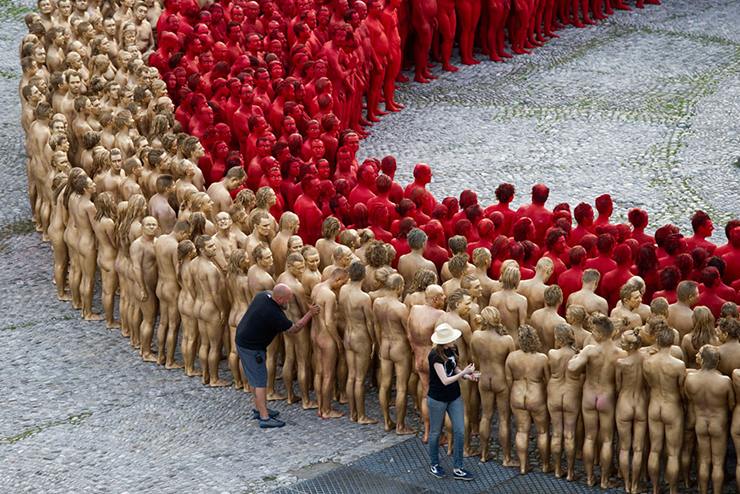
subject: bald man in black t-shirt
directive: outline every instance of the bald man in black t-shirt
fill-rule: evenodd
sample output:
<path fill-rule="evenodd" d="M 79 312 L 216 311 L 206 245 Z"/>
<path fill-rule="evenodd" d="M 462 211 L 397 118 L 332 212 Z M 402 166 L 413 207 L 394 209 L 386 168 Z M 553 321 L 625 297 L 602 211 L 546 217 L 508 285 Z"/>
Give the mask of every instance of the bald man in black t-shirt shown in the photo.
<path fill-rule="evenodd" d="M 286 284 L 276 284 L 272 291 L 264 291 L 257 294 L 252 301 L 237 327 L 235 340 L 244 371 L 254 390 L 255 409 L 253 409 L 253 418 L 258 419 L 261 428 L 283 427 L 286 423 L 276 418 L 279 412 L 267 409 L 266 398 L 267 371 L 266 366 L 266 352 L 267 348 L 274 338 L 282 332 L 295 333 L 304 328 L 313 316 L 319 313 L 319 307 L 315 305 L 310 306 L 309 311 L 295 323 L 291 322 L 285 315 L 284 308 L 293 296 L 292 290 Z"/>

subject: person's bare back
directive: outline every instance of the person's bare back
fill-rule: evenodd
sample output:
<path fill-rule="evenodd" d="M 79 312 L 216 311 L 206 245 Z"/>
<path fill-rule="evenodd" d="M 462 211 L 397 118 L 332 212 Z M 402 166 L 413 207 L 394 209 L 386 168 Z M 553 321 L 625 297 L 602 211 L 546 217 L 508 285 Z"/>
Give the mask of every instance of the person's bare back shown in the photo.
<path fill-rule="evenodd" d="M 586 269 L 582 276 L 582 288 L 569 296 L 566 306 L 579 305 L 585 308 L 588 314 L 592 314 L 597 312 L 603 314 L 608 314 L 608 302 L 602 297 L 596 294 L 595 291 L 598 286 L 600 275 L 598 271 L 594 269 Z"/>
<path fill-rule="evenodd" d="M 538 260 L 536 267 L 536 276 L 528 280 L 524 280 L 520 282 L 517 292 L 527 298 L 528 306 L 527 305 L 528 316 L 532 316 L 535 311 L 540 309 L 545 306 L 544 294 L 545 290 L 549 285 L 545 283 L 550 277 L 554 269 L 554 265 L 548 257 L 543 257 Z"/>
<path fill-rule="evenodd" d="M 481 462 L 489 460 L 491 424 L 495 407 L 499 413 L 499 442 L 503 449 L 505 466 L 515 466 L 511 458 L 509 432 L 509 419 L 510 413 L 508 391 L 505 376 L 505 365 L 507 356 L 515 350 L 514 340 L 510 335 L 502 334 L 504 330 L 498 310 L 492 307 L 486 307 L 481 311 L 482 329 L 474 332 L 470 340 L 470 348 L 472 360 L 480 372 L 478 384 L 482 407 L 482 412 L 479 427 L 481 450 Z"/>
<path fill-rule="evenodd" d="M 727 432 L 729 413 L 735 406 L 734 390 L 731 379 L 717 371 L 717 363 L 720 358 L 716 347 L 705 346 L 700 350 L 698 359 L 702 368 L 696 372 L 689 372 L 685 381 L 686 394 L 696 414 L 695 421 L 695 430 L 698 442 L 697 459 L 699 464 L 698 473 L 698 481 L 700 492 L 707 492 L 710 475 L 710 466 L 713 492 L 722 492 L 724 477 L 724 462 L 727 443 Z"/>

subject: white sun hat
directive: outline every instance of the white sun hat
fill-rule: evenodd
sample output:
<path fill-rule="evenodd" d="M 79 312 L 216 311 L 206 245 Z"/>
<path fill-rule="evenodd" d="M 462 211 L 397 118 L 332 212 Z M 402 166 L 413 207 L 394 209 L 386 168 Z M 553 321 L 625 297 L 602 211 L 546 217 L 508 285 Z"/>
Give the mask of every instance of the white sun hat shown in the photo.
<path fill-rule="evenodd" d="M 436 327 L 431 339 L 433 343 L 442 345 L 451 343 L 458 339 L 461 335 L 461 331 L 452 327 L 446 323 L 442 323 Z"/>

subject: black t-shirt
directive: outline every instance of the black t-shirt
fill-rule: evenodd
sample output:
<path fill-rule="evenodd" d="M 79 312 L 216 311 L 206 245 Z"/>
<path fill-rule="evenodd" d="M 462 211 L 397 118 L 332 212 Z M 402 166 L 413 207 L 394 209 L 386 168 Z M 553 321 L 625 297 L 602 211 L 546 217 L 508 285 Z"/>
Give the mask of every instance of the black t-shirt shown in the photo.
<path fill-rule="evenodd" d="M 259 350 L 266 351 L 267 347 L 278 334 L 290 328 L 293 324 L 286 316 L 282 309 L 272 298 L 270 292 L 264 291 L 257 294 L 250 304 L 248 309 L 237 326 L 235 340 L 237 345 L 252 350 Z"/>
<path fill-rule="evenodd" d="M 442 383 L 434 367 L 434 363 L 443 363 L 447 377 L 453 376 L 457 365 L 455 352 L 451 349 L 445 349 L 444 353 L 448 357 L 444 359 L 440 357 L 436 350 L 432 349 L 428 356 L 430 378 L 428 396 L 435 400 L 443 402 L 451 402 L 458 398 L 461 394 L 459 380 L 447 385 Z"/>

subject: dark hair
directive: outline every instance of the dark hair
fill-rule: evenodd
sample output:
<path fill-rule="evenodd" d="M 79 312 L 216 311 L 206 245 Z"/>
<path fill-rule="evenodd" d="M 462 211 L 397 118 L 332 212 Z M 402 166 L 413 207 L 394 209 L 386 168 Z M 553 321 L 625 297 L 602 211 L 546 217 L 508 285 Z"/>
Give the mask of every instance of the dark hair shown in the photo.
<path fill-rule="evenodd" d="M 577 223 L 580 224 L 588 217 L 593 218 L 593 209 L 590 204 L 583 202 L 575 206 L 574 213 L 574 217 Z"/>
<path fill-rule="evenodd" d="M 642 209 L 634 208 L 629 210 L 628 215 L 628 221 L 636 228 L 642 228 L 648 225 L 648 213 Z"/>
<path fill-rule="evenodd" d="M 607 316 L 602 314 L 598 314 L 590 317 L 590 323 L 593 329 L 599 329 L 603 336 L 609 339 L 612 335 L 614 330 L 614 326 L 612 320 Z"/>
<path fill-rule="evenodd" d="M 654 236 L 656 244 L 660 247 L 663 247 L 664 244 L 669 235 L 676 233 L 679 233 L 679 229 L 675 225 L 669 224 L 659 227 L 655 232 L 655 236 Z"/>
<path fill-rule="evenodd" d="M 709 254 L 707 250 L 701 247 L 695 247 L 690 253 L 691 256 L 694 263 L 694 269 L 702 269 L 706 264 Z"/>
<path fill-rule="evenodd" d="M 660 285 L 663 290 L 675 291 L 678 284 L 680 280 L 680 272 L 676 267 L 672 266 L 668 266 L 660 271 L 659 274 Z"/>
<path fill-rule="evenodd" d="M 607 233 L 603 233 L 598 236 L 596 245 L 599 253 L 604 254 L 610 254 L 614 246 L 615 242 L 614 238 L 611 234 Z"/>
<path fill-rule="evenodd" d="M 456 235 L 448 238 L 448 246 L 453 254 L 462 253 L 466 252 L 468 243 L 466 238 L 460 235 Z"/>
<path fill-rule="evenodd" d="M 472 222 L 466 218 L 460 220 L 456 222 L 454 228 L 454 232 L 456 235 L 465 236 L 471 231 L 472 227 Z"/>
<path fill-rule="evenodd" d="M 716 267 L 707 267 L 701 270 L 700 276 L 700 280 L 703 285 L 708 288 L 712 288 L 716 285 L 720 278 L 719 272 Z"/>
<path fill-rule="evenodd" d="M 587 253 L 585 249 L 579 245 L 573 247 L 569 249 L 569 254 L 568 252 L 569 257 L 570 265 L 575 266 L 579 265 L 586 259 Z"/>
<path fill-rule="evenodd" d="M 412 218 L 405 217 L 407 218 L 402 218 L 399 222 L 399 234 L 398 234 L 400 238 L 405 238 L 410 230 L 417 226 L 415 220 Z"/>
<path fill-rule="evenodd" d="M 695 233 L 706 223 L 711 220 L 708 214 L 701 210 L 697 210 L 691 217 L 691 222 L 692 228 Z"/>
<path fill-rule="evenodd" d="M 459 202 L 461 208 L 464 209 L 477 203 L 478 199 L 477 198 L 477 194 L 471 190 L 466 189 L 461 192 Z"/>
<path fill-rule="evenodd" d="M 675 262 L 676 267 L 678 268 L 681 274 L 681 279 L 688 278 L 694 267 L 693 259 L 688 253 L 683 253 L 678 255 Z"/>
<path fill-rule="evenodd" d="M 445 362 L 450 358 L 446 355 L 444 345 L 439 344 L 435 344 L 434 349 L 437 356 Z M 456 360 L 457 360 L 458 356 L 457 348 L 456 346 L 451 349 Z M 434 369 L 430 368 L 430 372 L 434 372 Z"/>
<path fill-rule="evenodd" d="M 725 227 L 724 231 L 727 238 L 730 239 L 730 235 L 733 229 L 737 227 L 740 227 L 740 220 L 736 219 L 735 219 L 728 221 Z"/>
<path fill-rule="evenodd" d="M 527 234 L 533 226 L 533 223 L 531 219 L 527 217 L 522 217 L 517 220 L 514 224 L 512 230 L 513 237 L 517 241 L 522 241 L 527 240 Z"/>
<path fill-rule="evenodd" d="M 389 175 L 396 170 L 396 158 L 391 155 L 386 155 L 381 161 L 381 170 L 384 174 Z"/>
<path fill-rule="evenodd" d="M 613 258 L 615 262 L 619 265 L 627 263 L 631 263 L 632 259 L 632 252 L 630 248 L 626 244 L 621 244 L 616 247 L 613 254 Z"/>
<path fill-rule="evenodd" d="M 559 241 L 560 237 L 565 237 L 566 235 L 562 229 L 554 227 L 555 228 L 550 228 L 547 232 L 545 240 L 546 246 L 548 250 L 552 250 L 556 243 Z"/>
<path fill-rule="evenodd" d="M 672 256 L 678 254 L 682 247 L 682 242 L 683 236 L 679 233 L 672 233 L 665 238 L 663 248 L 666 252 L 668 254 Z"/>
<path fill-rule="evenodd" d="M 377 191 L 382 193 L 388 191 L 391 187 L 393 183 L 389 176 L 385 175 L 379 175 L 376 179 L 376 185 Z"/>
<path fill-rule="evenodd" d="M 465 212 L 467 219 L 474 223 L 478 220 L 482 218 L 484 213 L 482 207 L 478 204 L 474 204 L 465 208 Z"/>
<path fill-rule="evenodd" d="M 726 264 L 724 260 L 717 256 L 711 256 L 706 263 L 706 267 L 715 267 L 719 271 L 720 277 L 723 277 L 726 269 Z"/>
<path fill-rule="evenodd" d="M 556 217 L 554 222 L 554 226 L 562 230 L 566 233 L 568 237 L 572 228 L 572 220 L 570 216 L 564 217 L 566 216 Z"/>
<path fill-rule="evenodd" d="M 507 183 L 502 183 L 498 185 L 495 191 L 495 195 L 498 201 L 504 203 L 508 203 L 512 200 L 515 193 L 515 188 L 513 184 Z"/>
<path fill-rule="evenodd" d="M 415 203 L 411 200 L 407 198 L 403 198 L 399 203 L 397 207 L 397 210 L 400 216 L 404 217 L 414 208 L 416 207 Z"/>
<path fill-rule="evenodd" d="M 614 206 L 610 194 L 604 194 L 597 197 L 595 201 L 596 208 L 599 213 L 604 213 Z"/>
<path fill-rule="evenodd" d="M 355 261 L 350 264 L 348 271 L 350 280 L 354 282 L 361 281 L 364 279 L 366 271 L 365 266 L 362 262 Z"/>

